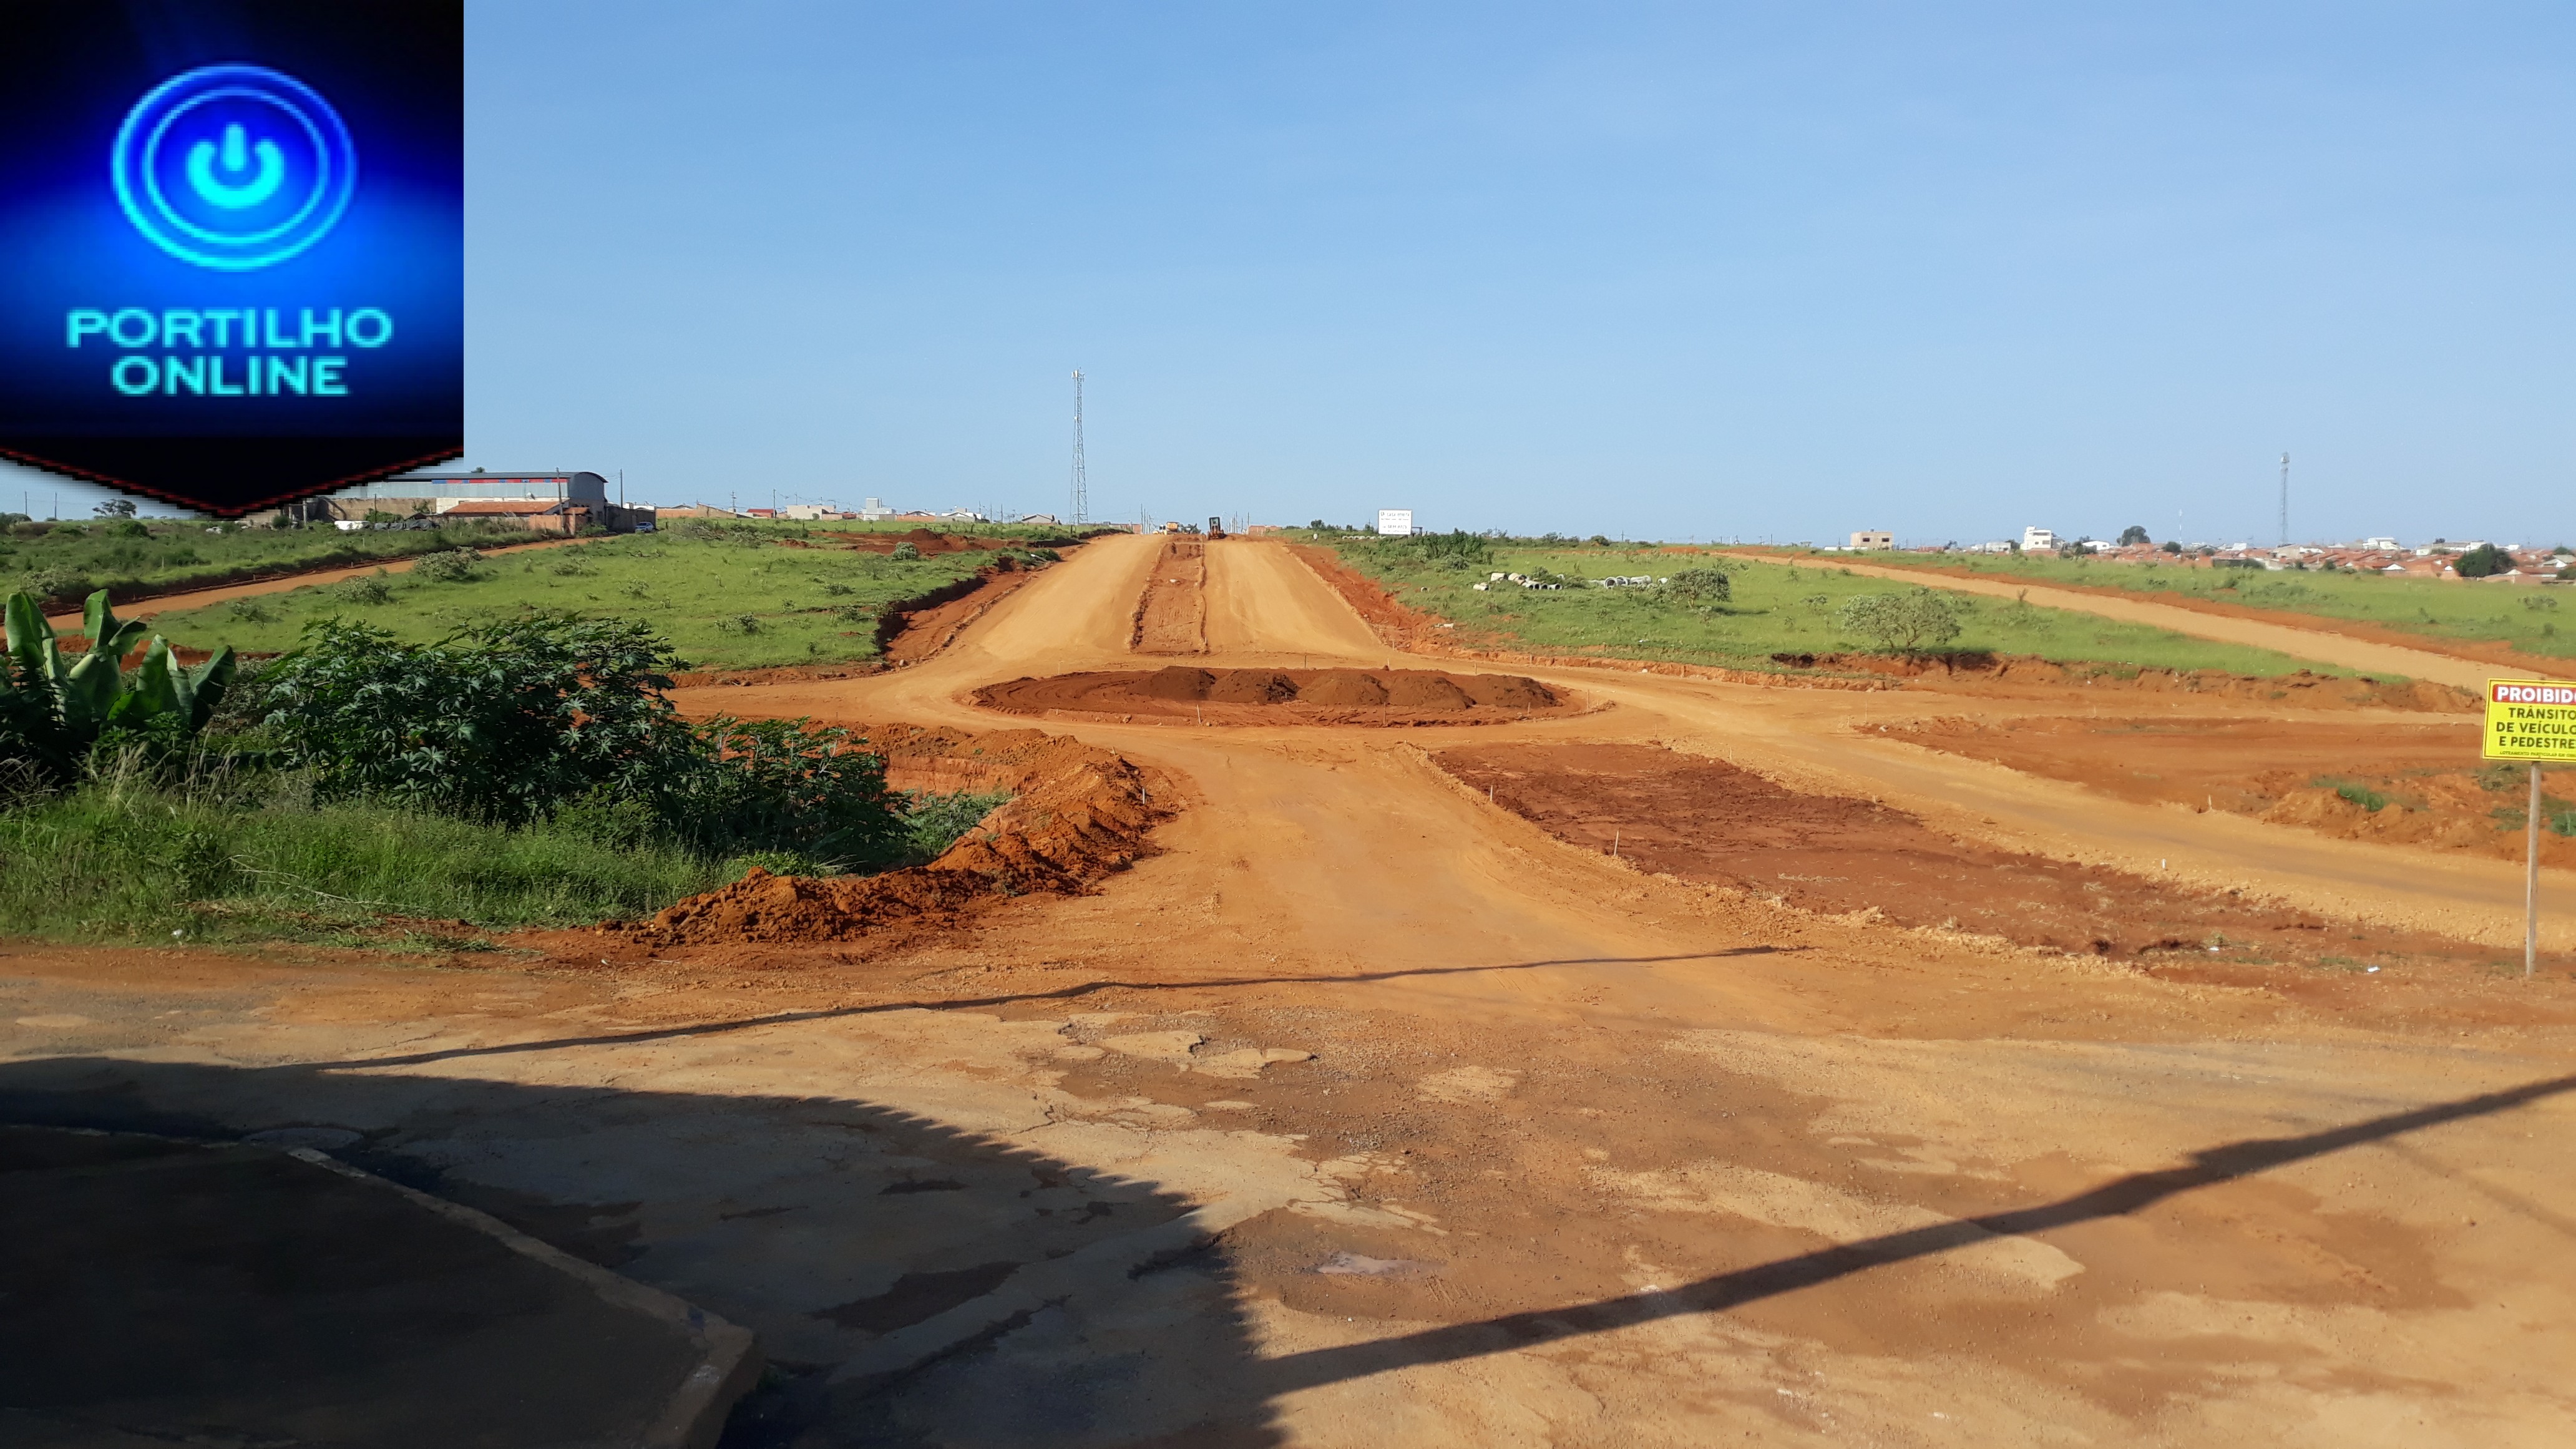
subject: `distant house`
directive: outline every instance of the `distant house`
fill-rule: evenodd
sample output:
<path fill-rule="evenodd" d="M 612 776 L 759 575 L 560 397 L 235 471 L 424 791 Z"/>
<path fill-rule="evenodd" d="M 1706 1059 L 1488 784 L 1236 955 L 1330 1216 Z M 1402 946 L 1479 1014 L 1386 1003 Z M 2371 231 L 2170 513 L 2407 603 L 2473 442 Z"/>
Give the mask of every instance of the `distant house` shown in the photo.
<path fill-rule="evenodd" d="M 884 506 L 880 498 L 872 496 L 865 498 L 863 506 L 857 513 L 857 517 L 863 521 L 876 522 L 895 516 L 894 512 Z"/>
<path fill-rule="evenodd" d="M 1851 533 L 1849 537 L 1849 547 L 1854 550 L 1880 550 L 1893 548 L 1893 532 L 1864 530 Z"/>
<path fill-rule="evenodd" d="M 2053 530 L 2027 525 L 2022 536 L 2021 547 L 2024 552 L 2050 552 L 2055 550 L 2059 541 Z"/>

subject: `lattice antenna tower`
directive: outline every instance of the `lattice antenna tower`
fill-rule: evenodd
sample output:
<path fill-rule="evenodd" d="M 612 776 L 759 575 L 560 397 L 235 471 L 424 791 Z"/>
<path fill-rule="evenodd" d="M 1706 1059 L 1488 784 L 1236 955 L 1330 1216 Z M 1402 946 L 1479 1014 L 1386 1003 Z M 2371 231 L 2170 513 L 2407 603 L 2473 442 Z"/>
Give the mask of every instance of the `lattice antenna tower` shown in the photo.
<path fill-rule="evenodd" d="M 1074 388 L 1073 435 L 1071 466 L 1071 506 L 1073 524 L 1088 523 L 1087 502 L 1087 483 L 1083 415 L 1083 390 L 1084 374 L 1076 369 L 1071 375 Z"/>
<path fill-rule="evenodd" d="M 2286 548 L 2290 544 L 2289 525 L 2289 481 L 2290 455 L 2285 452 L 2281 455 L 2280 464 L 2279 528 L 2281 546 Z"/>

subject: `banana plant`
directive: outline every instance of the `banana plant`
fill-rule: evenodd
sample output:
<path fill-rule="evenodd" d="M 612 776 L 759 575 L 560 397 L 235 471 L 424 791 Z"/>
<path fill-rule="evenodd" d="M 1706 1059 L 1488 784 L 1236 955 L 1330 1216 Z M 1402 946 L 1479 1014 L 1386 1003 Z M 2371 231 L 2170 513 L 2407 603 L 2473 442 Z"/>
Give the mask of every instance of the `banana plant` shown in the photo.
<path fill-rule="evenodd" d="M 148 631 L 143 621 L 117 620 L 104 589 L 89 596 L 84 611 L 85 649 L 66 651 L 35 597 L 23 591 L 10 595 L 0 609 L 5 616 L 5 667 L 0 667 L 0 731 L 13 737 L 51 773 L 67 777 L 78 760 L 110 729 L 167 730 L 187 739 L 202 730 L 234 678 L 237 661 L 228 646 L 192 670 L 179 665 L 166 640 L 153 635 L 138 667 L 129 673 L 121 665 Z"/>

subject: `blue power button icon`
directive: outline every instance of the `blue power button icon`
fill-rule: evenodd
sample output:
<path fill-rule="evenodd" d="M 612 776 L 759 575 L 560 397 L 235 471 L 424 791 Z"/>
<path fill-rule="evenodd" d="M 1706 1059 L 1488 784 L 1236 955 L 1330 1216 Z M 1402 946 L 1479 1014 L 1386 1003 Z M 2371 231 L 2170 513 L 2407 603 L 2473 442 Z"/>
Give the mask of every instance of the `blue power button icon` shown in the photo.
<path fill-rule="evenodd" d="M 356 154 L 342 119 L 318 93 L 289 76 L 261 67 L 223 64 L 189 71 L 159 85 L 134 106 L 120 126 L 111 157 L 111 176 L 120 205 L 136 229 L 166 252 L 196 265 L 225 270 L 255 270 L 292 257 L 319 241 L 337 223 L 355 190 Z"/>

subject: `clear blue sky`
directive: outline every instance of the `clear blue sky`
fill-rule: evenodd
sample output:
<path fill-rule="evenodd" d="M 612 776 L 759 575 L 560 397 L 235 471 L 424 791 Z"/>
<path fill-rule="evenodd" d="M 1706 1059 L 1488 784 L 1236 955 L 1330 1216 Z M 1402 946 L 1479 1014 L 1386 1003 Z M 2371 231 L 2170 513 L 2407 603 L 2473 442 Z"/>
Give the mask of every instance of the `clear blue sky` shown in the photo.
<path fill-rule="evenodd" d="M 1408 505 L 1430 526 L 1825 540 L 1866 525 L 1937 543 L 2041 526 L 2225 541 L 2271 536 L 2277 454 L 2294 454 L 2294 533 L 2576 541 L 2576 269 L 2576 13 L 2560 5 L 1585 6 L 474 4 L 469 20 L 469 463 L 621 469 L 637 501 L 805 498 L 1063 511 L 1071 368 L 1088 372 L 1093 514 L 1345 520 Z"/>

